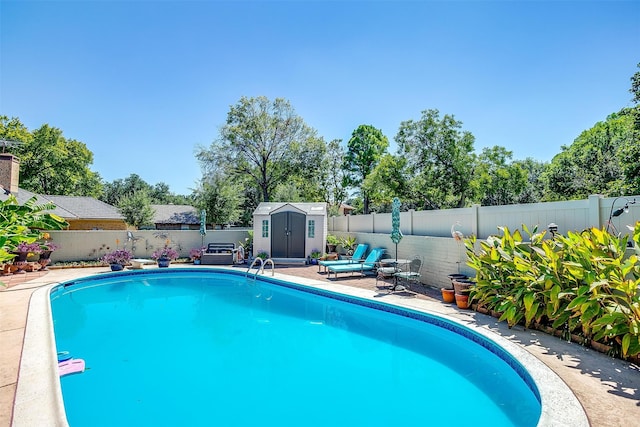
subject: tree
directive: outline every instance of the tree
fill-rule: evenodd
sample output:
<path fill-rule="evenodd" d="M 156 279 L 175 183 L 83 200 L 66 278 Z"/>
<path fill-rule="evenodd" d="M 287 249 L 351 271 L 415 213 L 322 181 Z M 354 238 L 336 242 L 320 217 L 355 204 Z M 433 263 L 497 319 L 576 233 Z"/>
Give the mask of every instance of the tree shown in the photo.
<path fill-rule="evenodd" d="M 403 209 L 416 207 L 411 202 L 412 198 L 409 186 L 409 181 L 406 175 L 406 160 L 399 156 L 394 156 L 390 154 L 385 154 L 381 159 L 379 163 L 367 177 L 363 183 L 363 187 L 370 196 L 372 204 L 378 212 L 391 212 L 391 204 L 394 197 L 400 198 L 403 204 Z"/>
<path fill-rule="evenodd" d="M 119 198 L 117 206 L 120 212 L 125 218 L 125 220 L 128 224 L 138 228 L 144 225 L 150 225 L 155 213 L 151 205 L 151 200 L 146 190 L 136 190 Z"/>
<path fill-rule="evenodd" d="M 626 194 L 636 194 L 640 193 L 640 70 L 631 77 L 632 84 L 629 91 L 633 94 L 632 101 L 636 104 L 633 108 L 624 109 L 620 114 L 628 115 L 632 121 L 633 130 L 631 138 L 624 143 L 620 149 L 621 162 L 621 166 L 624 176 L 624 181 L 623 192 Z M 640 62 L 637 67 L 640 68 Z"/>
<path fill-rule="evenodd" d="M 569 147 L 563 146 L 562 151 L 553 158 L 543 177 L 545 184 L 547 200 L 561 200 L 585 198 L 592 194 L 601 194 L 609 196 L 622 194 L 629 189 L 627 183 L 633 179 L 625 171 L 622 159 L 625 158 L 624 150 L 634 146 L 633 129 L 633 118 L 628 114 L 613 113 L 603 122 L 596 123 L 592 128 L 582 132 Z"/>
<path fill-rule="evenodd" d="M 636 104 L 640 103 L 640 71 L 637 71 L 631 78 L 631 83 L 632 81 L 631 87 L 628 91 L 633 95 L 632 100 Z M 638 63 L 636 68 L 640 68 L 640 63 Z"/>
<path fill-rule="evenodd" d="M 313 148 L 319 143 L 314 130 L 305 124 L 286 100 L 279 98 L 272 102 L 265 97 L 251 98 L 243 97 L 228 113 L 226 123 L 220 131 L 220 138 L 207 149 L 201 147 L 196 154 L 205 174 L 221 172 L 231 179 L 249 180 L 259 189 L 263 201 L 270 201 L 274 190 L 279 184 L 296 175 L 303 174 L 307 175 L 314 170 L 314 166 L 309 166 L 307 161 L 314 160 Z M 307 152 L 313 152 L 313 156 L 309 156 Z"/>
<path fill-rule="evenodd" d="M 412 177 L 410 185 L 417 205 L 427 209 L 435 209 L 457 207 L 464 207 L 467 199 L 473 195 L 471 184 L 475 159 L 473 152 L 474 137 L 470 132 L 461 130 L 462 122 L 458 121 L 451 115 L 445 115 L 441 120 L 438 109 L 423 110 L 421 119 L 417 121 L 410 120 L 402 122 L 396 138 L 399 155 L 406 157 L 407 161 L 408 174 Z"/>
<path fill-rule="evenodd" d="M 337 213 L 341 204 L 343 203 L 347 196 L 347 192 L 344 185 L 345 171 L 342 167 L 344 160 L 345 152 L 340 139 L 334 139 L 327 144 L 327 148 L 322 160 L 320 169 L 319 184 L 321 195 L 321 200 L 325 201 L 328 205 L 329 212 Z"/>
<path fill-rule="evenodd" d="M 517 166 L 525 172 L 527 179 L 525 187 L 516 198 L 516 203 L 536 203 L 543 200 L 544 192 L 544 184 L 542 177 L 548 166 L 546 162 L 541 162 L 529 157 L 524 160 L 517 160 L 512 163 Z"/>
<path fill-rule="evenodd" d="M 10 119 L 8 116 L 0 115 L 0 139 L 3 141 L 2 146 L 3 150 L 13 151 L 16 145 L 29 144 L 33 138 L 33 137 L 27 128 L 22 124 L 18 118 L 14 117 Z"/>
<path fill-rule="evenodd" d="M 478 157 L 474 172 L 474 177 L 473 181 L 479 195 L 479 200 L 482 205 L 489 206 L 512 204 L 517 202 L 518 197 L 527 186 L 527 178 L 526 171 L 521 168 L 518 164 L 511 163 L 512 152 L 507 150 L 503 147 L 497 146 L 489 148 L 484 148 Z"/>
<path fill-rule="evenodd" d="M 347 152 L 344 158 L 343 167 L 346 171 L 344 179 L 344 186 L 359 187 L 363 200 L 363 207 L 365 215 L 369 213 L 369 200 L 370 196 L 366 189 L 362 186 L 367 177 L 373 170 L 379 162 L 382 156 L 388 148 L 389 144 L 387 137 L 383 135 L 382 131 L 370 125 L 360 125 L 353 133 L 347 145 Z"/>
<path fill-rule="evenodd" d="M 20 186 L 30 191 L 41 194 L 86 196 L 97 197 L 102 193 L 102 185 L 100 175 L 90 170 L 89 166 L 93 163 L 93 154 L 84 143 L 74 140 L 67 140 L 60 129 L 45 124 L 32 133 L 32 137 L 15 146 L 12 150 L 14 154 L 20 158 Z"/>
<path fill-rule="evenodd" d="M 203 179 L 199 187 L 195 192 L 195 202 L 198 208 L 206 210 L 208 221 L 214 224 L 218 224 L 222 225 L 234 223 L 240 218 L 241 212 L 240 208 L 242 200 L 242 187 L 220 174 L 216 174 Z"/>
<path fill-rule="evenodd" d="M 106 203 L 117 206 L 121 198 L 140 191 L 146 192 L 150 200 L 150 204 L 166 204 L 187 205 L 191 203 L 191 200 L 185 196 L 180 195 L 176 195 L 169 191 L 169 186 L 163 182 L 158 183 L 152 186 L 142 179 L 139 175 L 133 173 L 124 179 L 118 179 L 104 184 L 104 189 L 100 199 Z"/>
<path fill-rule="evenodd" d="M 303 192 L 295 182 L 286 182 L 277 186 L 275 190 L 273 195 L 272 200 L 276 202 L 304 202 Z"/>
<path fill-rule="evenodd" d="M 151 186 L 142 179 L 139 175 L 133 173 L 124 179 L 117 179 L 109 183 L 104 183 L 104 189 L 101 200 L 109 204 L 117 206 L 121 198 L 132 195 L 133 193 L 140 192 L 146 192 L 148 196 L 151 191 Z"/>

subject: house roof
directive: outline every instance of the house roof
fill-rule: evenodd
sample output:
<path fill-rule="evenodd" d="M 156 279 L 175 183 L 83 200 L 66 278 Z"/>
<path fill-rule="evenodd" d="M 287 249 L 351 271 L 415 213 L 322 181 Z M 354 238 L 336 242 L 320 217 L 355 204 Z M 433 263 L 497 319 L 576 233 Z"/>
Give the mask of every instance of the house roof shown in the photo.
<path fill-rule="evenodd" d="M 167 205 L 151 205 L 151 206 L 155 213 L 152 222 L 156 224 L 200 224 L 200 217 L 198 211 L 195 207 L 188 205 L 177 205 L 169 204 Z"/>
<path fill-rule="evenodd" d="M 82 219 L 101 219 L 124 220 L 123 216 L 116 207 L 91 197 L 83 196 L 61 196 L 45 195 L 44 197 L 52 201 L 58 207 L 71 213 L 75 218 Z M 63 214 L 58 214 L 64 218 L 66 218 Z"/>
<path fill-rule="evenodd" d="M 38 204 L 53 202 L 57 207 L 49 212 L 59 216 L 67 220 L 72 219 L 96 219 L 125 220 L 117 208 L 94 198 L 85 196 L 63 196 L 41 195 L 19 188 L 17 193 L 14 194 L 19 204 L 23 204 L 30 199 L 35 196 Z M 0 191 L 0 200 L 5 201 L 9 197 L 4 191 Z"/>
<path fill-rule="evenodd" d="M 261 202 L 254 212 L 254 215 L 268 215 L 288 205 L 309 215 L 326 215 L 327 211 L 327 206 L 325 202 L 318 203 L 298 202 Z"/>

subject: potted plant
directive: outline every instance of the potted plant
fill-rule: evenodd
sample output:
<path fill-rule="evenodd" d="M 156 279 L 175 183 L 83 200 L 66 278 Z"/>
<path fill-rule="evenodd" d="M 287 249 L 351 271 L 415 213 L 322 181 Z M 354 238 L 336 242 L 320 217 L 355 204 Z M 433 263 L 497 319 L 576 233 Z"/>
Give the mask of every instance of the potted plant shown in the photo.
<path fill-rule="evenodd" d="M 267 259 L 269 255 L 268 254 L 266 251 L 261 250 L 257 253 L 256 257 L 259 258 L 261 258 L 263 261 Z"/>
<path fill-rule="evenodd" d="M 35 242 L 29 243 L 23 241 L 18 244 L 15 248 L 14 253 L 18 255 L 17 261 L 27 261 L 27 257 L 31 256 L 35 254 L 40 254 L 42 251 L 40 244 Z"/>
<path fill-rule="evenodd" d="M 199 248 L 194 248 L 190 250 L 190 257 L 193 262 L 195 265 L 199 265 L 201 262 L 202 253 L 206 249 L 203 247 Z"/>
<path fill-rule="evenodd" d="M 132 257 L 132 253 L 126 249 L 118 249 L 111 252 L 105 254 L 102 258 L 103 262 L 110 265 L 112 271 L 119 271 L 123 269 L 125 265 L 129 263 L 129 262 Z"/>
<path fill-rule="evenodd" d="M 328 235 L 327 236 L 327 252 L 331 253 L 332 252 L 336 252 L 336 248 L 340 243 L 340 239 L 336 236 L 330 234 Z"/>
<path fill-rule="evenodd" d="M 25 273 L 25 270 L 27 270 L 28 262 L 28 258 L 40 253 L 41 253 L 41 249 L 39 244 L 34 242 L 32 243 L 28 243 L 25 241 L 21 241 L 15 248 L 13 253 L 18 256 L 14 259 L 13 263 L 17 269 L 14 273 Z M 33 268 L 29 268 L 29 271 L 33 271 Z"/>
<path fill-rule="evenodd" d="M 163 247 L 158 249 L 153 252 L 151 257 L 156 261 L 159 267 L 168 267 L 171 261 L 177 259 L 179 255 L 177 251 L 171 247 L 167 244 Z"/>
<path fill-rule="evenodd" d="M 316 265 L 318 262 L 318 260 L 321 256 L 321 252 L 316 249 L 313 249 L 310 255 L 310 260 L 312 265 Z"/>
<path fill-rule="evenodd" d="M 356 238 L 354 237 L 346 237 L 340 239 L 340 246 L 346 251 L 346 255 L 351 256 L 352 256 L 356 247 Z"/>
<path fill-rule="evenodd" d="M 42 251 L 39 256 L 39 260 L 38 261 L 40 265 L 42 270 L 46 270 L 48 265 L 51 261 L 50 257 L 52 252 L 59 249 L 59 245 L 49 241 L 46 241 L 40 245 Z"/>

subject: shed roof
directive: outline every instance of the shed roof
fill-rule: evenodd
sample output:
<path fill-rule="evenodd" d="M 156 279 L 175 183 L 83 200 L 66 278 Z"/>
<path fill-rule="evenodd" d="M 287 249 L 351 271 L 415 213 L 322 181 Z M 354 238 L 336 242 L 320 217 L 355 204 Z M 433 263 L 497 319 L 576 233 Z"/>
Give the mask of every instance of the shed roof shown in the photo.
<path fill-rule="evenodd" d="M 261 202 L 253 213 L 255 215 L 269 215 L 274 212 L 279 210 L 288 205 L 309 215 L 327 215 L 327 205 L 323 202 L 316 202 L 312 203 L 308 202 Z"/>

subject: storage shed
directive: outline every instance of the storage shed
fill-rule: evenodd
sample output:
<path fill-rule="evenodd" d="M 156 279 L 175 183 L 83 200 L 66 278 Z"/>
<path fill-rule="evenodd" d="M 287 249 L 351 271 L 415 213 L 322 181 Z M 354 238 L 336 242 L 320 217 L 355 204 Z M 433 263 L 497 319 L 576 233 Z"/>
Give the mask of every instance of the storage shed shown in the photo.
<path fill-rule="evenodd" d="M 254 256 L 262 252 L 267 252 L 270 258 L 287 258 L 304 259 L 314 251 L 324 252 L 327 233 L 327 203 L 298 203 L 276 202 L 261 202 L 253 213 L 253 228 L 254 232 L 253 247 Z"/>

